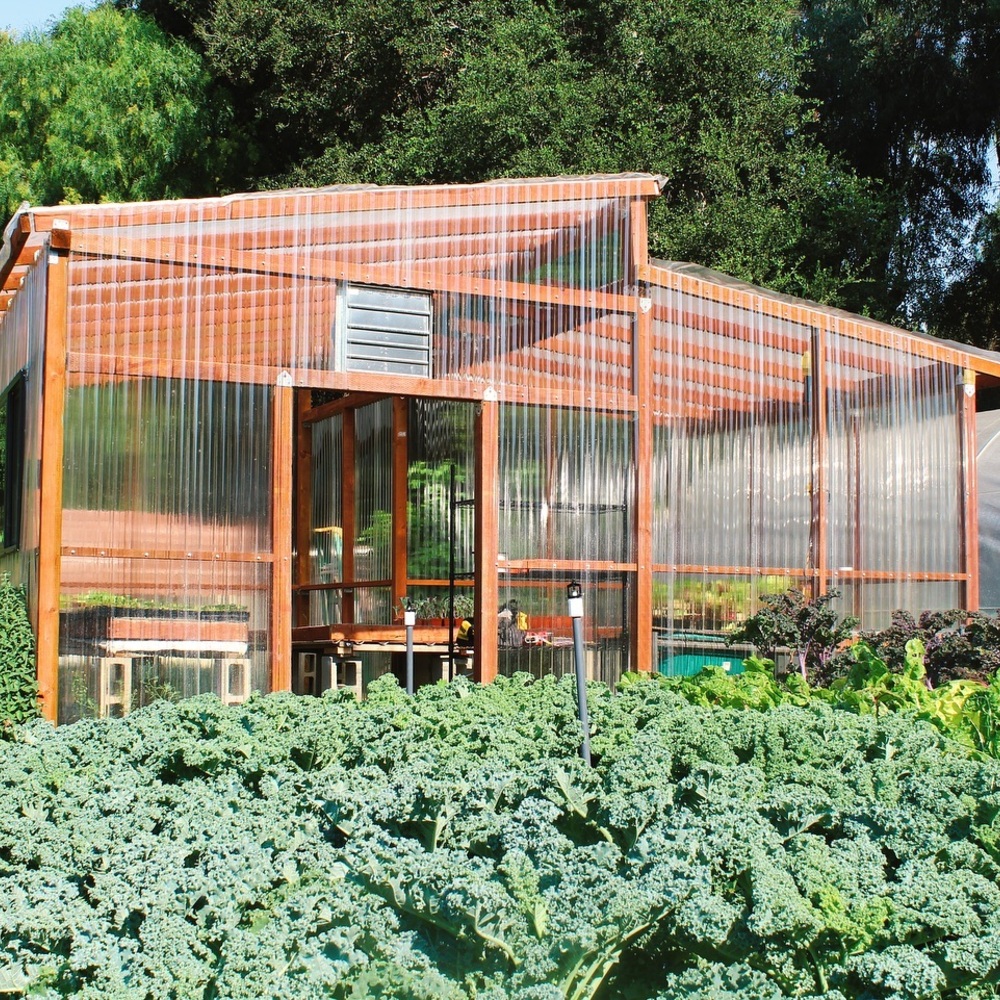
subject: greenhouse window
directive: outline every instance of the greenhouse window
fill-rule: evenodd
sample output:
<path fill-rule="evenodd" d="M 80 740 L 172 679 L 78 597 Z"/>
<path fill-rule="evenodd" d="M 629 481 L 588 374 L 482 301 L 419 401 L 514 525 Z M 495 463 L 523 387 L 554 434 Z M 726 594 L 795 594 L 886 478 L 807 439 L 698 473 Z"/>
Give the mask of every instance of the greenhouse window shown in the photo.
<path fill-rule="evenodd" d="M 0 470 L 0 500 L 3 506 L 1 523 L 2 537 L 0 548 L 9 549 L 19 547 L 21 532 L 21 504 L 23 480 L 25 433 L 25 377 L 22 371 L 8 386 L 0 399 L 0 424 L 2 428 L 3 446 L 0 456 L 2 463 Z"/>

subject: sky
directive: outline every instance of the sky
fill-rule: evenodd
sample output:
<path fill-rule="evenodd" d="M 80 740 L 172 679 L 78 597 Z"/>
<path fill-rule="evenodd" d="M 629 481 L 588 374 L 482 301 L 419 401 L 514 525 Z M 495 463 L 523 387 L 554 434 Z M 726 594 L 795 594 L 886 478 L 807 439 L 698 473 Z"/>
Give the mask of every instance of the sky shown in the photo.
<path fill-rule="evenodd" d="M 0 0 L 0 30 L 10 29 L 18 33 L 31 29 L 43 29 L 56 19 L 69 7 L 79 5 L 88 6 L 92 4 L 83 0 Z"/>

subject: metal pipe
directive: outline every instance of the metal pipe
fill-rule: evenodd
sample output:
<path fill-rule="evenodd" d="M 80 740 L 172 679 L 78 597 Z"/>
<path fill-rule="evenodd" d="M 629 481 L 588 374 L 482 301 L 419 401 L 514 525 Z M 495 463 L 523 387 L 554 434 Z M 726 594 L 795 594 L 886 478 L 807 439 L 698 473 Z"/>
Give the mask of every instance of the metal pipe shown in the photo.
<path fill-rule="evenodd" d="M 414 663 L 413 640 L 416 615 L 409 597 L 404 612 L 404 621 L 406 637 L 406 690 L 408 695 L 414 695 Z"/>
<path fill-rule="evenodd" d="M 578 712 L 582 733 L 581 756 L 587 765 L 591 766 L 591 754 L 589 736 L 589 722 L 587 702 L 584 643 L 583 634 L 583 606 L 582 591 L 579 583 L 574 582 L 567 585 L 567 597 L 569 614 L 572 620 L 574 645 L 574 652 L 578 708 Z"/>

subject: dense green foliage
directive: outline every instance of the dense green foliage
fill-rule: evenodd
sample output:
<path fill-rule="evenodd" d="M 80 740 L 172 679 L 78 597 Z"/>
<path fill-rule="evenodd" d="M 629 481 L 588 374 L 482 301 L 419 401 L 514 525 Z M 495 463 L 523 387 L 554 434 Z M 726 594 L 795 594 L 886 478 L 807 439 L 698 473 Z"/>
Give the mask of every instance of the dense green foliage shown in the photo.
<path fill-rule="evenodd" d="M 989 339 L 974 311 L 992 309 L 986 292 L 995 278 L 994 227 L 982 226 L 978 242 L 968 237 L 988 206 L 989 149 L 998 129 L 997 85 L 1000 74 L 1000 8 L 991 0 L 803 0 L 797 5 L 761 0 L 744 3 L 636 0 L 558 0 L 544 5 L 523 0 L 449 0 L 436 4 L 354 0 L 333 4 L 310 0 L 116 0 L 119 6 L 147 11 L 163 28 L 200 46 L 214 77 L 229 84 L 249 152 L 246 184 L 362 180 L 405 182 L 475 180 L 493 176 L 641 169 L 668 175 L 666 194 L 654 211 L 650 229 L 655 253 L 710 264 L 740 276 L 875 314 L 978 339 Z M 943 288 L 954 278 L 953 292 L 942 302 Z"/>
<path fill-rule="evenodd" d="M 269 696 L 229 710 L 210 697 L 150 706 L 120 720 L 27 726 L 3 756 L 0 828 L 0 988 L 43 996 L 119 997 L 560 998 L 870 998 L 994 998 L 1000 966 L 1000 766 L 974 757 L 932 727 L 899 714 L 859 715 L 820 704 L 778 706 L 765 713 L 694 706 L 656 682 L 634 683 L 616 696 L 596 684 L 590 691 L 596 767 L 588 770 L 578 758 L 573 683 L 518 677 L 478 689 L 462 683 L 425 688 L 410 700 L 390 681 L 374 684 L 368 702 Z"/>
<path fill-rule="evenodd" d="M 1000 669 L 1000 617 L 978 612 L 971 613 L 961 609 L 923 612 L 916 618 L 907 611 L 895 610 L 888 628 L 867 634 L 865 639 L 893 670 L 901 668 L 905 657 L 906 642 L 914 638 L 919 639 L 926 648 L 925 664 L 929 683 L 934 686 L 950 680 L 967 678 L 985 682 Z"/>
<path fill-rule="evenodd" d="M 24 588 L 14 587 L 6 575 L 0 578 L 0 736 L 5 735 L 13 724 L 22 723 L 39 716 L 38 691 L 35 669 L 35 641 L 28 615 Z"/>
<path fill-rule="evenodd" d="M 155 199 L 205 191 L 217 184 L 215 171 L 229 115 L 211 101 L 209 76 L 198 54 L 186 43 L 169 40 L 152 22 L 105 6 L 91 13 L 71 9 L 50 33 L 15 41 L 0 31 L 0 209 L 7 218 L 23 200 L 38 204 Z"/>
<path fill-rule="evenodd" d="M 866 183 L 840 167 L 819 142 L 804 135 L 815 111 L 798 92 L 800 47 L 784 0 L 670 0 L 594 0 L 540 4 L 531 0 L 446 0 L 440 3 L 357 0 L 289 3 L 278 0 L 120 0 L 120 6 L 137 8 L 201 48 L 213 75 L 231 88 L 245 139 L 248 186 L 365 181 L 403 183 L 471 181 L 499 177 L 644 170 L 667 176 L 666 196 L 652 208 L 651 247 L 658 256 L 706 263 L 771 286 L 822 298 L 835 295 L 867 266 L 875 201 Z"/>
<path fill-rule="evenodd" d="M 1000 7 L 992 0 L 802 0 L 798 31 L 809 47 L 802 80 L 803 92 L 819 102 L 814 133 L 862 176 L 876 183 L 879 194 L 879 228 L 873 232 L 869 270 L 864 274 L 857 301 L 882 317 L 935 326 L 952 323 L 951 334 L 973 333 L 976 342 L 984 343 L 983 331 L 955 328 L 959 317 L 940 307 L 941 292 L 952 278 L 961 278 L 952 307 L 976 286 L 970 281 L 977 253 L 968 236 L 988 205 L 990 147 L 996 140 L 1000 110 L 994 97 L 1000 76 Z M 992 311 L 993 305 L 983 296 L 978 307 Z"/>
<path fill-rule="evenodd" d="M 971 750 L 1000 759 L 1000 675 L 994 675 L 987 684 L 968 678 L 950 680 L 935 686 L 929 684 L 925 661 L 925 647 L 919 638 L 907 640 L 902 665 L 893 668 L 865 642 L 859 642 L 841 655 L 841 661 L 847 665 L 843 675 L 826 686 L 812 687 L 798 672 L 783 678 L 776 677 L 773 660 L 751 657 L 744 661 L 744 671 L 732 675 L 721 667 L 709 666 L 692 678 L 659 677 L 659 683 L 696 705 L 739 709 L 767 709 L 781 705 L 808 706 L 821 701 L 842 710 L 877 716 L 899 711 L 929 722 Z M 646 679 L 631 673 L 623 681 L 627 684 Z"/>
<path fill-rule="evenodd" d="M 726 636 L 727 644 L 750 643 L 765 658 L 774 660 L 778 647 L 786 648 L 794 665 L 803 678 L 818 683 L 827 683 L 839 673 L 845 660 L 844 645 L 852 639 L 860 622 L 853 616 L 841 616 L 833 604 L 841 595 L 835 588 L 810 600 L 801 590 L 791 589 L 782 594 L 762 595 L 760 609 L 736 626 Z"/>
<path fill-rule="evenodd" d="M 703 263 L 785 291 L 982 343 L 996 340 L 997 224 L 990 207 L 989 153 L 998 129 L 997 83 L 1000 76 L 1000 7 L 992 0 L 806 0 L 790 5 L 782 0 L 550 0 L 451 0 L 405 3 L 383 0 L 110 0 L 93 14 L 70 13 L 46 36 L 0 42 L 0 194 L 9 211 L 24 196 L 35 202 L 163 197 L 304 183 L 470 181 L 502 176 L 646 170 L 667 176 L 665 194 L 653 207 L 649 230 L 654 255 Z"/>

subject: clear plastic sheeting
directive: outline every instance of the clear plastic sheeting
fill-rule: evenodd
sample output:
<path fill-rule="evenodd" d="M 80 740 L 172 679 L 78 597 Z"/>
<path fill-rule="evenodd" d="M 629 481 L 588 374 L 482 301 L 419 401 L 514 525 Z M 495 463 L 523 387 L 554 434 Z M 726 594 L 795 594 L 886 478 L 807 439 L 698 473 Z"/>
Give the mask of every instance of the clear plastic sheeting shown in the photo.
<path fill-rule="evenodd" d="M 426 620 L 476 618 L 478 669 L 562 673 L 571 639 L 565 587 L 583 586 L 589 676 L 612 679 L 625 668 L 654 668 L 681 648 L 673 636 L 718 636 L 772 592 L 841 588 L 840 607 L 876 625 L 896 606 L 916 610 L 975 601 L 975 470 L 970 448 L 976 373 L 1000 376 L 997 359 L 750 286 L 701 267 L 648 260 L 645 213 L 662 182 L 645 174 L 413 188 L 342 187 L 140 205 L 64 206 L 27 212 L 18 227 L 39 247 L 54 228 L 69 260 L 66 322 L 64 481 L 46 487 L 62 503 L 60 687 L 65 713 L 118 714 L 155 692 L 242 691 L 287 685 L 292 649 L 357 654 L 368 676 L 389 666 L 399 643 L 401 600 L 414 600 Z M 42 333 L 46 320 L 45 267 L 24 252 L 19 290 L 2 275 L 0 365 L 6 384 L 27 368 L 26 469 L 41 458 Z M 0 556 L 15 578 L 31 583 L 38 538 L 38 492 L 25 485 L 22 552 Z M 428 624 L 422 641 L 431 656 L 447 630 Z M 200 646 L 177 645 L 185 623 Z"/>
<path fill-rule="evenodd" d="M 155 699 L 174 699 L 209 692 L 232 704 L 244 700 L 252 690 L 266 688 L 268 671 L 270 566 L 256 561 L 174 555 L 169 558 L 151 551 L 139 557 L 112 557 L 101 555 L 65 555 L 62 560 L 63 591 L 60 602 L 60 722 L 87 716 L 119 716 Z"/>
<path fill-rule="evenodd" d="M 962 370 L 951 365 L 906 356 L 903 352 L 865 345 L 847 337 L 831 335 L 827 345 L 830 388 L 828 392 L 828 565 L 834 579 L 852 584 L 851 610 L 866 621 L 885 618 L 885 603 L 902 608 L 924 608 L 916 598 L 927 593 L 928 575 L 959 573 L 962 518 L 959 499 L 962 448 L 957 402 L 963 390 Z"/>
<path fill-rule="evenodd" d="M 872 626 L 886 621 L 892 609 L 951 606 L 961 602 L 965 519 L 962 508 L 964 375 L 961 366 L 935 358 L 924 346 L 870 328 L 854 317 L 769 293 L 688 264 L 652 268 L 653 362 L 657 414 L 654 435 L 654 621 L 668 632 L 686 629 L 717 631 L 758 608 L 760 595 L 793 586 L 811 593 L 832 586 L 841 590 L 840 608 Z"/>
<path fill-rule="evenodd" d="M 15 467 L 4 467 L 3 492 L 5 502 L 17 503 L 20 511 L 18 538 L 3 539 L 3 550 L 0 554 L 0 572 L 7 573 L 14 584 L 26 586 L 33 622 L 37 625 L 37 562 L 40 530 L 37 486 L 29 472 L 38 469 L 41 455 L 42 363 L 44 346 L 47 276 L 46 267 L 32 268 L 25 276 L 7 311 L 2 316 L 2 335 L 0 339 L 0 393 L 7 394 L 19 379 L 23 378 L 23 437 L 10 442 L 13 448 L 20 449 L 20 478 L 14 482 Z M 4 405 L 0 448 L 6 448 L 8 433 L 15 434 L 15 428 L 8 423 L 8 408 Z"/>
<path fill-rule="evenodd" d="M 203 381 L 148 378 L 139 380 L 88 379 L 69 387 L 66 394 L 60 648 L 67 670 L 60 670 L 63 718 L 95 706 L 98 714 L 126 711 L 150 698 L 147 690 L 180 697 L 209 689 L 224 694 L 218 659 L 246 660 L 239 691 L 266 686 L 270 615 L 267 597 L 270 565 L 271 394 L 267 387 Z M 101 665 L 111 657 L 119 660 L 117 680 L 100 683 Z M 121 705 L 108 685 L 131 693 Z M 69 668 L 74 664 L 79 676 L 74 689 Z"/>
<path fill-rule="evenodd" d="M 342 490 L 343 420 L 341 415 L 334 415 L 311 425 L 311 493 L 312 507 L 309 561 L 309 577 L 303 582 L 322 588 L 309 591 L 309 624 L 333 624 L 342 622 L 343 544 L 343 495 Z"/>
<path fill-rule="evenodd" d="M 981 608 L 1000 612 L 1000 409 L 977 414 L 978 517 L 979 531 L 980 595 Z"/>

